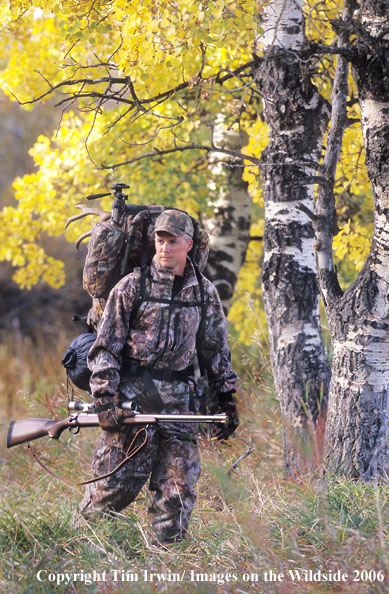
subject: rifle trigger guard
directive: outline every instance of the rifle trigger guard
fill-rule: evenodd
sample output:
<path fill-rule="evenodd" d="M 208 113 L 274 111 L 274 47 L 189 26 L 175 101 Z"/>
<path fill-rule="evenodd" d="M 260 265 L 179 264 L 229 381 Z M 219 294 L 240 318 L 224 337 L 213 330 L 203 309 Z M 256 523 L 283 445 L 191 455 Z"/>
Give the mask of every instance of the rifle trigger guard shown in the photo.
<path fill-rule="evenodd" d="M 68 427 L 70 433 L 74 435 L 78 434 L 80 430 L 80 427 L 78 426 Z"/>

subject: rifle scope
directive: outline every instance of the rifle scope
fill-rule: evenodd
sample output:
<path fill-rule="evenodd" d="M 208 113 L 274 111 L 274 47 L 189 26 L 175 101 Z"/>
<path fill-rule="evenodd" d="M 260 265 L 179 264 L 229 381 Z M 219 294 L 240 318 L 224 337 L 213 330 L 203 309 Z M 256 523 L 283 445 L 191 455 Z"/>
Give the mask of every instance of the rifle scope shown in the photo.
<path fill-rule="evenodd" d="M 78 412 L 91 413 L 95 412 L 95 407 L 93 401 L 92 403 L 79 401 L 70 401 L 67 406 L 69 412 L 77 411 Z M 132 401 L 124 401 L 119 404 L 120 408 L 126 410 L 135 411 L 137 408 L 136 403 Z"/>
<path fill-rule="evenodd" d="M 69 412 L 73 412 L 73 411 L 89 413 L 94 412 L 94 403 L 83 402 L 79 401 L 70 401 L 67 406 Z"/>

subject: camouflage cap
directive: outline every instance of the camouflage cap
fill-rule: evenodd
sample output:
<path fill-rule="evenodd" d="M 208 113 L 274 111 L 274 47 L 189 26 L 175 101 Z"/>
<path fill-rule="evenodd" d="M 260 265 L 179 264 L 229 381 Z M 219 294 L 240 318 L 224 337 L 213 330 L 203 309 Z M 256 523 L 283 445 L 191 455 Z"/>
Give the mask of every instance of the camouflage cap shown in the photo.
<path fill-rule="evenodd" d="M 179 237 L 185 234 L 193 238 L 194 228 L 191 218 L 186 213 L 171 209 L 169 209 L 162 212 L 155 221 L 154 232 L 164 231 L 174 236 Z"/>

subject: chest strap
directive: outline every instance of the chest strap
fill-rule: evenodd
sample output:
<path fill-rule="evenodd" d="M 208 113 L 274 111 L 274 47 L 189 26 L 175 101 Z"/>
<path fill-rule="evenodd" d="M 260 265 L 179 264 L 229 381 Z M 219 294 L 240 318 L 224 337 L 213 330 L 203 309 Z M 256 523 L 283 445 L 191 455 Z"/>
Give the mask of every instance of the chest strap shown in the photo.
<path fill-rule="evenodd" d="M 121 374 L 133 377 L 137 377 L 142 378 L 146 372 L 151 378 L 155 380 L 171 382 L 176 381 L 187 382 L 189 377 L 194 376 L 194 369 L 193 364 L 182 370 L 158 369 L 139 365 L 136 361 L 128 359 L 123 362 L 121 370 Z"/>

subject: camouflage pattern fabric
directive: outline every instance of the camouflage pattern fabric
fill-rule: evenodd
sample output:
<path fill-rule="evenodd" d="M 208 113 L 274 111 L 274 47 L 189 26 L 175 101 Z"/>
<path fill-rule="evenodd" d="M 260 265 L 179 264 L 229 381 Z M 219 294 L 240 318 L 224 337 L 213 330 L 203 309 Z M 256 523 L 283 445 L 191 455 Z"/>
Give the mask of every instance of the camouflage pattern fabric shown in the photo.
<path fill-rule="evenodd" d="M 92 306 L 89 311 L 87 317 L 86 322 L 92 331 L 96 333 L 103 315 L 104 310 L 106 303 L 106 299 L 100 298 L 93 298 L 92 302 Z"/>
<path fill-rule="evenodd" d="M 196 351 L 196 337 L 201 317 L 201 295 L 193 265 L 188 259 L 185 270 L 183 287 L 171 303 L 148 301 L 146 296 L 129 328 L 132 308 L 139 290 L 139 269 L 123 278 L 110 293 L 99 329 L 98 337 L 89 353 L 88 362 L 92 373 L 90 384 L 93 396 L 97 398 L 109 395 L 135 401 L 140 412 L 153 412 L 141 379 L 119 375 L 124 355 L 136 361 L 139 365 L 163 369 L 183 370 L 193 363 Z M 156 492 L 150 508 L 151 523 L 159 540 L 166 542 L 184 535 L 195 500 L 194 488 L 200 472 L 199 454 L 195 444 L 197 427 L 189 424 L 171 424 L 157 429 L 151 427 L 147 445 L 113 476 L 88 486 L 79 510 L 88 515 L 106 509 L 119 510 L 132 502 L 150 475 L 149 489 Z M 237 378 L 230 366 L 230 352 L 227 341 L 227 326 L 219 296 L 213 284 L 203 276 L 205 302 L 206 306 L 199 337 L 210 388 L 214 395 L 234 390 Z M 95 475 L 101 475 L 113 469 L 123 459 L 134 434 L 132 428 L 124 428 L 118 433 L 103 432 L 93 465 Z M 163 413 L 188 413 L 196 388 L 194 380 L 190 378 L 188 382 L 153 380 L 163 403 Z M 154 257 L 146 283 L 146 295 L 158 299 L 170 300 L 175 275 L 173 271 L 160 266 Z M 182 308 L 176 301 L 184 302 Z"/>
<path fill-rule="evenodd" d="M 124 257 L 127 234 L 110 222 L 105 221 L 96 223 L 93 227 L 83 272 L 83 288 L 90 294 L 92 298 L 107 298 L 111 289 L 121 277 L 121 263 Z"/>
<path fill-rule="evenodd" d="M 154 229 L 154 234 L 163 231 L 177 237 L 187 235 L 191 238 L 193 237 L 194 229 L 192 221 L 188 214 L 177 210 L 168 209 L 159 215 L 155 222 Z"/>
<path fill-rule="evenodd" d="M 182 428 L 171 424 L 157 427 L 153 426 L 148 427 L 147 443 L 121 468 L 114 475 L 87 486 L 84 498 L 78 509 L 84 516 L 92 518 L 102 511 L 119 511 L 134 501 L 150 476 L 149 488 L 154 494 L 149 510 L 151 529 L 160 542 L 167 543 L 182 539 L 186 533 L 191 513 L 196 500 L 195 486 L 200 474 L 200 463 L 199 452 L 196 441 L 196 429 L 188 425 L 184 436 Z M 103 431 L 100 442 L 93 461 L 93 470 L 96 477 L 102 475 L 113 469 L 125 458 L 127 450 L 140 426 L 115 433 Z M 169 411 L 178 414 L 188 414 L 186 406 L 181 406 Z M 140 434 L 134 445 L 142 443 L 144 434 Z"/>
<path fill-rule="evenodd" d="M 93 303 L 88 315 L 87 322 L 95 332 L 101 319 L 104 307 L 110 291 L 122 276 L 121 272 L 126 248 L 126 241 L 131 233 L 132 241 L 127 267 L 127 272 L 132 271 L 140 262 L 143 245 L 143 224 L 147 223 L 147 262 L 150 263 L 155 253 L 154 238 L 154 226 L 156 221 L 162 215 L 154 214 L 150 215 L 146 209 L 133 216 L 122 216 L 119 227 L 111 221 L 105 221 L 96 223 L 93 228 L 83 271 L 83 287 L 93 299 Z M 209 237 L 205 230 L 200 228 L 195 263 L 201 272 L 204 269 L 208 258 L 209 248 Z M 193 228 L 185 221 L 183 228 L 193 232 Z M 181 219 L 183 214 L 176 211 L 169 210 L 165 212 L 176 213 Z M 191 219 L 187 215 L 183 215 L 188 219 L 191 225 Z"/>
<path fill-rule="evenodd" d="M 188 303 L 188 307 L 172 304 L 144 301 L 139 308 L 131 329 L 129 325 L 132 307 L 139 291 L 139 269 L 123 278 L 113 289 L 107 302 L 99 329 L 98 337 L 89 354 L 88 361 L 92 374 L 90 384 L 93 396 L 119 394 L 120 372 L 123 348 L 128 357 L 137 361 L 139 365 L 165 369 L 183 370 L 193 362 L 196 351 L 196 336 L 201 317 L 201 306 L 189 306 L 192 302 L 200 302 L 200 291 L 192 264 L 188 260 L 184 275 L 184 286 L 175 299 Z M 203 277 L 206 308 L 199 338 L 211 393 L 235 391 L 236 375 L 230 368 L 230 352 L 227 340 L 227 325 L 218 292 L 212 283 Z M 170 299 L 175 275 L 172 270 L 162 267 L 153 259 L 146 285 L 146 293 L 154 298 Z"/>

